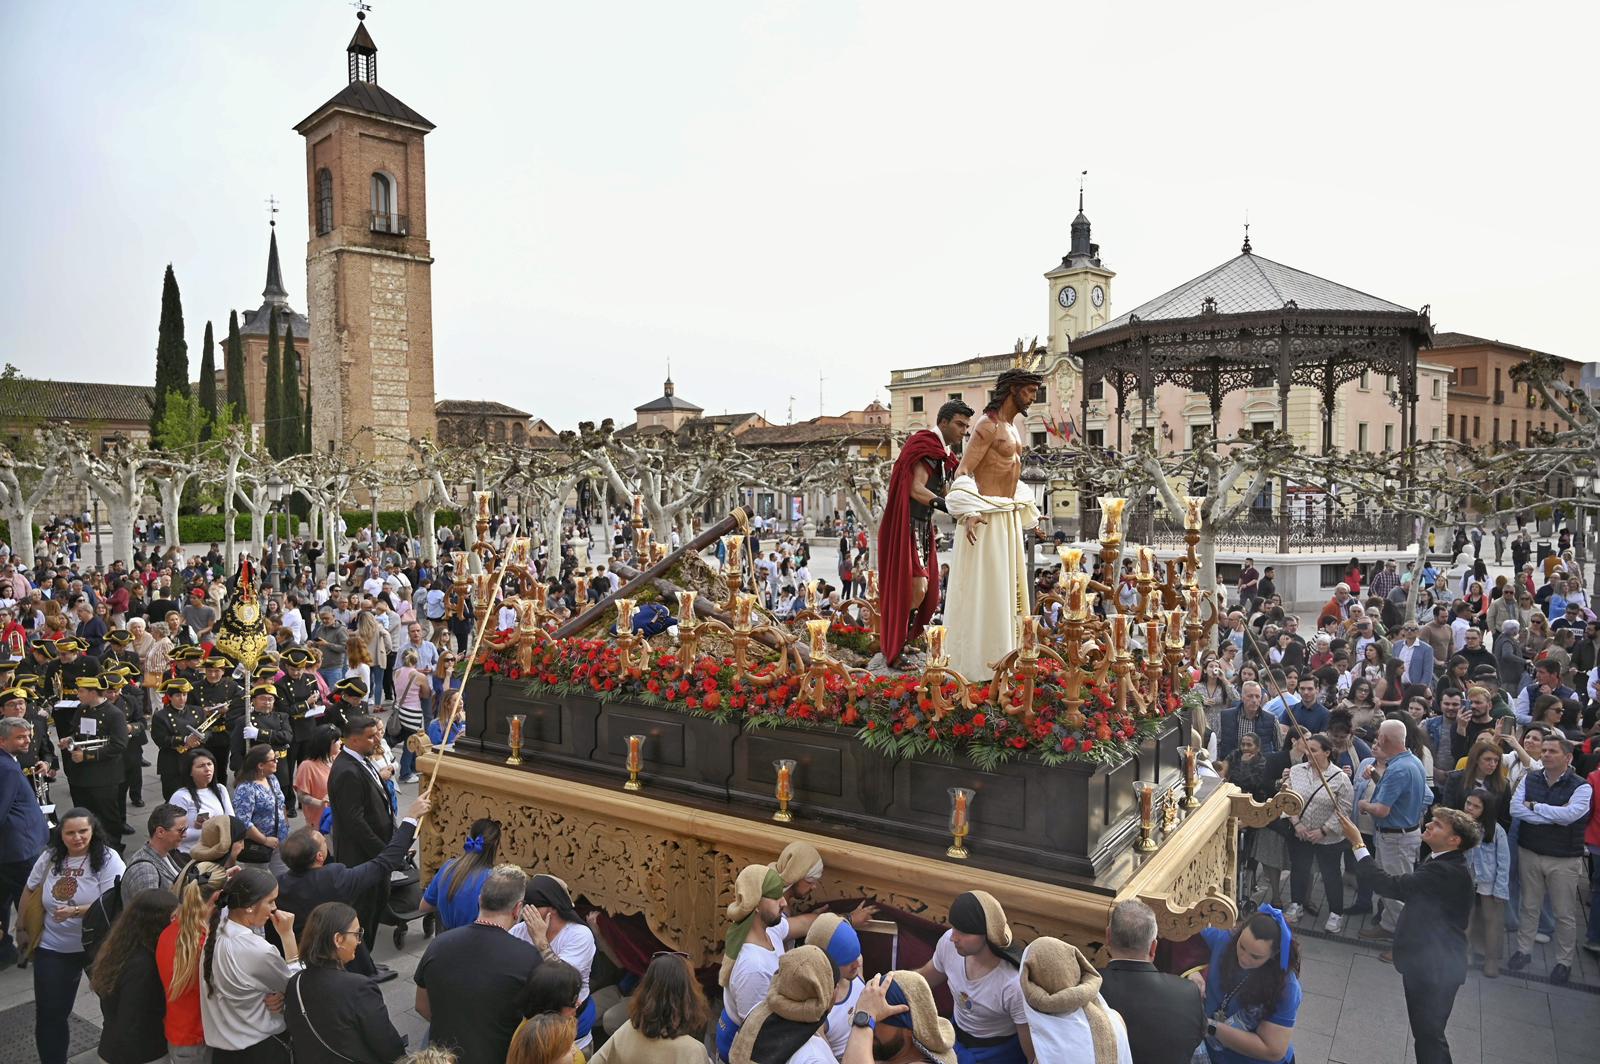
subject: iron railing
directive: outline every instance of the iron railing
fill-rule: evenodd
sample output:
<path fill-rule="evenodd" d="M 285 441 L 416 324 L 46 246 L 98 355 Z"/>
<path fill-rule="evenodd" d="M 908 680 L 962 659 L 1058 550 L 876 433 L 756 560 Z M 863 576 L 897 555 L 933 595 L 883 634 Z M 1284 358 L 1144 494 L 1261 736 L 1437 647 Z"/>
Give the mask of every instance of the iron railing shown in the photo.
<path fill-rule="evenodd" d="M 405 215 L 395 214 L 384 212 L 375 211 L 370 213 L 370 231 L 376 233 L 404 236 L 409 234 L 409 218 Z"/>
<path fill-rule="evenodd" d="M 1393 512 L 1364 507 L 1337 509 L 1312 504 L 1309 514 L 1297 507 L 1287 524 L 1287 548 L 1293 552 L 1338 549 L 1393 549 L 1401 516 Z M 1277 552 L 1283 530 L 1280 514 L 1266 509 L 1250 509 L 1217 532 L 1216 546 L 1223 551 Z M 1124 512 L 1124 536 L 1129 540 L 1159 548 L 1180 549 L 1185 545 L 1182 522 L 1173 518 L 1163 507 L 1154 511 L 1145 503 Z M 1101 513 L 1098 508 L 1086 509 L 1081 522 L 1082 538 L 1095 538 L 1098 534 Z"/>

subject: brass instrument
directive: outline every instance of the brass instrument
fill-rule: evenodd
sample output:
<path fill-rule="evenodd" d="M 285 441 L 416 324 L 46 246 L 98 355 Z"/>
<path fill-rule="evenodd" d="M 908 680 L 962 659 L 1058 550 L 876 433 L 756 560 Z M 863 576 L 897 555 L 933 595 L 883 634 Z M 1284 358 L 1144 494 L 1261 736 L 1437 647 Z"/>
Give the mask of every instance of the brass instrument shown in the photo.
<path fill-rule="evenodd" d="M 195 730 L 203 737 L 216 724 L 218 720 L 228 708 L 228 704 L 226 702 L 200 708 L 212 711 Z"/>
<path fill-rule="evenodd" d="M 106 746 L 109 740 L 104 738 L 86 739 L 74 739 L 69 740 L 69 754 L 78 752 L 89 753 L 95 752 Z"/>

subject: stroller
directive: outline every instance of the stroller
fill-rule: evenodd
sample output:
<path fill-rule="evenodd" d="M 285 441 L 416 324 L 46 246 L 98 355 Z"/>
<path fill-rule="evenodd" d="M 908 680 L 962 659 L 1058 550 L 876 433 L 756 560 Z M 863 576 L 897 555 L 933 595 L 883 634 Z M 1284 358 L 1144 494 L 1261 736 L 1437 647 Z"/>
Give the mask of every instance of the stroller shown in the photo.
<path fill-rule="evenodd" d="M 388 902 L 384 912 L 380 914 L 380 924 L 393 927 L 393 943 L 396 949 L 403 949 L 412 922 L 420 919 L 424 939 L 431 938 L 437 929 L 437 914 L 433 912 L 424 913 L 420 909 L 424 892 L 420 882 L 420 873 L 413 855 L 408 854 L 402 867 L 391 874 Z"/>

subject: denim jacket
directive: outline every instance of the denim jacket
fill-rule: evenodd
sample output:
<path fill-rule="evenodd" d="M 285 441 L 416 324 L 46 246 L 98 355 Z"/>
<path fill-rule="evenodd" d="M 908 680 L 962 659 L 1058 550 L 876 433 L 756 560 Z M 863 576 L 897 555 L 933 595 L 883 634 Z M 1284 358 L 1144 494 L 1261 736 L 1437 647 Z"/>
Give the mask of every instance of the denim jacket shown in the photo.
<path fill-rule="evenodd" d="M 1466 857 L 1472 872 L 1477 894 L 1509 900 L 1509 873 L 1510 857 L 1506 831 L 1497 825 L 1493 842 L 1481 843 L 1468 851 Z"/>

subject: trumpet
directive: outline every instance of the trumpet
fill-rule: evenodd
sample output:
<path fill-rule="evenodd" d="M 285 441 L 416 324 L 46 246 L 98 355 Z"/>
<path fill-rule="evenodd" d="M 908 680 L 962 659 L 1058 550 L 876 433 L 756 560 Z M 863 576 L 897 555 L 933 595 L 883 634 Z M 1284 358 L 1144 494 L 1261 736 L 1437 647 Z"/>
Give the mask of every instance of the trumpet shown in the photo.
<path fill-rule="evenodd" d="M 201 708 L 213 710 L 208 716 L 204 718 L 196 730 L 202 735 L 208 732 L 217 722 L 228 708 L 227 702 Z"/>
<path fill-rule="evenodd" d="M 105 746 L 110 741 L 104 738 L 88 739 L 74 739 L 69 740 L 69 753 L 82 752 L 86 754 L 97 751 Z"/>

